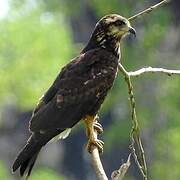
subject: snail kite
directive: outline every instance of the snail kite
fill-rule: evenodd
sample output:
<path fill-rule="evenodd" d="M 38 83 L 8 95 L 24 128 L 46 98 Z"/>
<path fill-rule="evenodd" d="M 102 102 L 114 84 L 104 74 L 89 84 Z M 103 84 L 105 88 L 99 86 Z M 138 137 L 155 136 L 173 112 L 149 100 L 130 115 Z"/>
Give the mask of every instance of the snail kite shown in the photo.
<path fill-rule="evenodd" d="M 101 152 L 103 148 L 103 142 L 94 137 L 94 128 L 100 132 L 102 131 L 100 123 L 95 123 L 96 115 L 108 92 L 111 88 L 116 77 L 118 66 L 118 62 L 120 58 L 120 41 L 125 35 L 131 33 L 135 35 L 135 31 L 131 26 L 129 21 L 125 18 L 116 14 L 112 14 L 104 17 L 97 23 L 88 43 L 78 56 L 72 60 L 64 67 L 62 69 L 50 88 L 47 91 L 40 100 L 32 115 L 29 128 L 31 133 L 31 135 L 26 144 L 17 157 L 12 168 L 13 172 L 20 168 L 20 176 L 24 175 L 28 178 L 38 155 L 42 147 L 46 145 L 49 141 L 55 137 L 63 138 L 67 137 L 72 127 L 77 124 L 80 120 L 84 120 L 88 137 L 88 142 L 87 147 L 89 152 L 91 152 L 91 144 L 96 145 Z"/>

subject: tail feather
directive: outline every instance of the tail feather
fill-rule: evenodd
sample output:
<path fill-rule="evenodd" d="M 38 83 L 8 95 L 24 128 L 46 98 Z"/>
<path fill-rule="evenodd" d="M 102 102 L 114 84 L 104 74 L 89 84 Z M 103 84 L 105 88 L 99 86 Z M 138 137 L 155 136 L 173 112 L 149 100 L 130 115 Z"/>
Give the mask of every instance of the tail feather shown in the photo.
<path fill-rule="evenodd" d="M 26 160 L 25 163 L 24 161 L 20 167 L 20 175 L 23 176 L 25 172 L 26 168 L 27 169 L 30 159 Z"/>
<path fill-rule="evenodd" d="M 20 169 L 20 175 L 23 176 L 27 170 L 27 176 L 29 176 L 36 160 L 39 153 L 43 145 L 47 143 L 45 142 L 44 142 L 42 138 L 40 139 L 39 135 L 35 134 L 34 134 L 32 135 L 31 135 L 26 145 L 19 154 L 14 163 L 12 167 L 12 171 L 15 172 L 19 167 Z"/>
<path fill-rule="evenodd" d="M 27 180 L 30 175 L 31 172 L 41 148 L 55 136 L 56 136 L 63 131 L 64 131 L 64 129 L 62 130 L 55 131 L 51 132 L 46 133 L 48 134 L 33 133 L 30 137 L 25 146 L 20 152 L 16 159 L 15 159 L 14 163 L 12 167 L 12 171 L 14 172 L 18 169 L 20 168 L 20 175 L 22 176 L 26 175 L 26 180 Z"/>
<path fill-rule="evenodd" d="M 27 176 L 30 176 L 31 172 L 36 160 L 39 153 L 38 151 L 33 157 L 31 160 L 30 165 L 29 163 L 29 168 Z"/>
<path fill-rule="evenodd" d="M 32 169 L 34 165 L 38 155 L 39 151 L 37 153 L 30 158 L 28 159 L 24 162 L 22 164 L 20 168 L 20 174 L 22 177 L 27 169 L 27 176 L 30 176 L 31 172 Z"/>

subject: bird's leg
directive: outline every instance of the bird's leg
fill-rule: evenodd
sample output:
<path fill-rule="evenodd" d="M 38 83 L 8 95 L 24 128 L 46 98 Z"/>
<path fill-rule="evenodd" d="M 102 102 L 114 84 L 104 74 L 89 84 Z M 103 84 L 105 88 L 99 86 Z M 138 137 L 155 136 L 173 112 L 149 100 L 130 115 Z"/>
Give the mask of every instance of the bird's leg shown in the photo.
<path fill-rule="evenodd" d="M 94 127 L 94 123 L 96 119 L 96 116 L 88 116 L 90 115 L 86 116 L 85 120 L 86 130 L 88 138 L 88 142 L 87 147 L 88 152 L 91 153 L 92 147 L 92 145 L 96 146 L 101 154 L 103 151 L 103 143 L 104 145 L 103 141 L 97 139 L 94 133 L 94 128 L 97 129 Z M 98 128 L 99 130 L 99 125 Z"/>
<path fill-rule="evenodd" d="M 95 131 L 96 130 L 98 134 L 99 134 L 103 133 L 103 129 L 102 125 L 97 121 L 99 121 L 99 117 L 100 116 L 96 115 L 93 121 L 93 126 Z M 87 127 L 86 130 L 86 134 L 89 138 L 89 131 Z"/>

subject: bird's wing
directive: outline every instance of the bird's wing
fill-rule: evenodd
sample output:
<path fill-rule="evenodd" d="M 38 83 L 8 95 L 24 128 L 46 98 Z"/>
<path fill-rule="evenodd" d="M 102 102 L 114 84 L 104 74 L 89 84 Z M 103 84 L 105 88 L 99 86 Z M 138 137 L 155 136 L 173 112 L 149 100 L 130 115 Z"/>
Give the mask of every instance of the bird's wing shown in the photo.
<path fill-rule="evenodd" d="M 47 103 L 51 101 L 52 99 L 56 94 L 58 90 L 57 88 L 56 79 L 53 84 L 51 86 L 41 98 L 40 98 L 38 103 L 35 108 L 33 112 L 33 116 L 32 114 L 33 117 L 35 113 L 36 114 L 39 110 L 47 105 Z M 62 75 L 64 73 L 60 73 L 58 76 L 58 77 Z"/>
<path fill-rule="evenodd" d="M 93 50 L 81 55 L 73 60 L 65 66 L 50 88 L 42 99 L 40 103 L 39 107 L 37 106 L 38 111 L 34 114 L 30 122 L 30 131 L 36 131 L 44 129 L 51 129 L 55 126 L 61 128 L 69 128 L 73 126 L 76 122 L 74 120 L 79 121 L 82 117 L 86 107 L 81 106 L 86 104 L 84 103 L 87 99 L 92 99 L 91 97 L 95 95 L 94 86 L 98 84 L 92 83 L 91 78 L 88 73 L 91 69 L 91 66 L 98 61 L 99 61 L 98 50 Z M 87 82 L 87 85 L 83 84 Z"/>
<path fill-rule="evenodd" d="M 58 91 L 58 87 L 60 86 L 60 80 L 63 76 L 64 72 L 65 74 L 66 69 L 71 67 L 75 63 L 76 59 L 73 59 L 69 64 L 62 68 L 61 72 L 59 73 L 57 77 L 53 83 L 50 87 L 45 93 L 39 100 L 33 112 L 32 116 L 34 116 L 34 114 L 38 112 L 38 111 L 44 107 L 51 101 Z"/>

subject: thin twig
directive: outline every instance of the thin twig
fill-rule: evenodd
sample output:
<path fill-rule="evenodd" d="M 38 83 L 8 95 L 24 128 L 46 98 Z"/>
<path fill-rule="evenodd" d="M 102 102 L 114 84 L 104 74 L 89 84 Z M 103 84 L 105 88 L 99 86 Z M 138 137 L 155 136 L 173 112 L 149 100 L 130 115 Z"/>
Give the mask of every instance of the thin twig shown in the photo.
<path fill-rule="evenodd" d="M 144 151 L 141 141 L 139 130 L 139 126 L 136 113 L 136 108 L 135 99 L 133 91 L 133 88 L 130 77 L 128 73 L 123 66 L 119 63 L 118 67 L 119 69 L 119 71 L 121 71 L 125 78 L 126 84 L 127 82 L 129 96 L 131 111 L 132 124 L 131 137 L 131 143 L 130 147 L 136 163 L 138 166 L 142 175 L 143 175 L 144 180 L 147 180 L 147 167 L 145 158 Z M 135 146 L 137 149 L 138 155 L 137 155 Z"/>
<path fill-rule="evenodd" d="M 145 14 L 149 13 L 153 10 L 166 4 L 170 2 L 172 0 L 164 0 L 160 2 L 159 3 L 152 6 L 140 12 L 135 15 L 134 15 L 127 19 L 130 21 L 132 21 L 141 16 Z"/>
<path fill-rule="evenodd" d="M 128 75 L 132 77 L 137 77 L 143 74 L 151 72 L 149 73 L 163 73 L 169 76 L 173 75 L 174 74 L 180 75 L 180 70 L 172 70 L 161 68 L 146 67 L 144 68 L 142 68 L 136 71 L 130 72 L 128 72 Z"/>
<path fill-rule="evenodd" d="M 114 180 L 122 180 L 124 177 L 131 164 L 130 161 L 131 155 L 131 153 L 128 157 L 127 161 L 121 165 L 119 169 L 112 172 L 111 179 Z"/>

